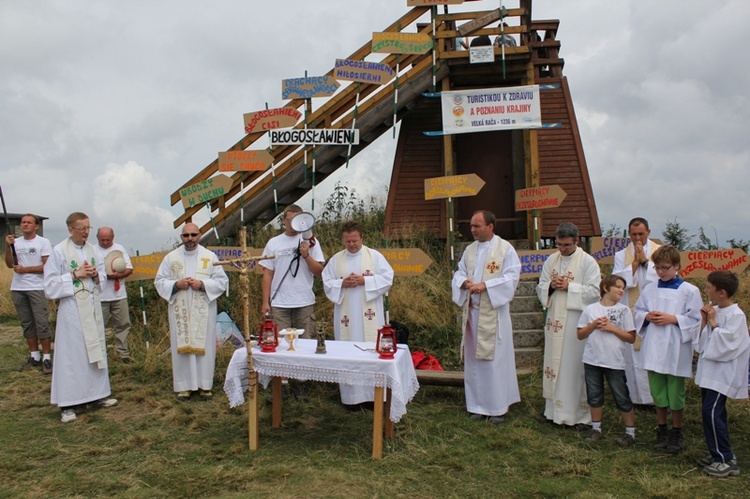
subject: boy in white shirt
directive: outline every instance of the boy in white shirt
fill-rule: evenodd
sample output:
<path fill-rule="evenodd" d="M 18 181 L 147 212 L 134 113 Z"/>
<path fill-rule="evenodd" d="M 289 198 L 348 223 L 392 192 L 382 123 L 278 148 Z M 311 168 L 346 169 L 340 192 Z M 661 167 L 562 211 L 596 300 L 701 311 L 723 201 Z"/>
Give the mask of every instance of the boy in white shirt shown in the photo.
<path fill-rule="evenodd" d="M 739 286 L 739 280 L 735 273 L 724 270 L 710 272 L 707 278 L 706 293 L 710 302 L 701 309 L 701 331 L 694 344 L 695 350 L 700 354 L 695 382 L 701 388 L 703 429 L 710 455 L 697 461 L 707 475 L 721 478 L 740 475 L 738 463 L 729 443 L 726 404 L 727 397 L 738 399 L 748 399 L 748 387 L 745 379 L 750 355 L 750 338 L 745 314 L 732 299 Z"/>
<path fill-rule="evenodd" d="M 614 441 L 618 446 L 627 448 L 635 444 L 635 419 L 633 405 L 627 385 L 625 369 L 626 365 L 625 356 L 626 348 L 635 341 L 635 328 L 632 313 L 628 307 L 620 303 L 626 287 L 626 282 L 621 276 L 611 275 L 601 281 L 600 286 L 601 301 L 585 306 L 578 323 L 577 334 L 578 340 L 586 340 L 583 357 L 587 396 L 592 422 L 592 431 L 587 441 L 596 442 L 602 438 L 601 425 L 604 401 L 604 380 L 605 376 L 615 400 L 616 405 L 621 412 L 626 428 L 626 434 Z"/>

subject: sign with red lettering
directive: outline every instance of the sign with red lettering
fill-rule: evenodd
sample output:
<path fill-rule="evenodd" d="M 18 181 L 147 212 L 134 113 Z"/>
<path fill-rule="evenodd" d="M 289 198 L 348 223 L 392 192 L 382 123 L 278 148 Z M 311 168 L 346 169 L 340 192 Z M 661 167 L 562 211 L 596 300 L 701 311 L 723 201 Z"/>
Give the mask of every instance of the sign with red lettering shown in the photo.
<path fill-rule="evenodd" d="M 433 262 L 431 258 L 423 251 L 417 248 L 386 248 L 378 250 L 386 259 L 392 268 L 395 276 L 414 276 L 422 274 Z"/>
<path fill-rule="evenodd" d="M 543 186 L 517 190 L 515 198 L 515 211 L 523 211 L 537 209 L 556 208 L 562 203 L 566 196 L 565 191 L 558 185 L 553 185 L 549 186 Z"/>
<path fill-rule="evenodd" d="M 274 158 L 267 150 L 252 150 L 248 151 L 235 151 L 219 152 L 219 156 L 218 160 L 219 166 L 219 171 L 223 172 L 234 171 L 265 171 L 269 165 L 273 162 Z"/>
<path fill-rule="evenodd" d="M 288 128 L 294 126 L 298 122 L 302 115 L 298 110 L 290 107 L 283 107 L 281 108 L 268 109 L 256 112 L 243 114 L 245 129 L 246 134 L 281 128 Z"/>
<path fill-rule="evenodd" d="M 680 252 L 681 260 L 681 268 L 679 272 L 680 277 L 684 278 L 688 277 L 692 278 L 705 277 L 711 272 L 715 270 L 729 270 L 739 274 L 747 268 L 748 264 L 748 256 L 741 248 L 732 248 L 730 249 L 702 250 L 696 251 L 686 251 Z"/>
<path fill-rule="evenodd" d="M 477 174 L 473 174 L 457 175 L 424 179 L 425 191 L 425 200 L 449 198 L 452 197 L 458 197 L 475 196 L 486 183 Z"/>
<path fill-rule="evenodd" d="M 428 34 L 418 33 L 384 32 L 374 32 L 373 35 L 371 49 L 373 53 L 412 54 L 426 54 L 433 46 L 432 38 Z"/>
<path fill-rule="evenodd" d="M 184 208 L 187 209 L 200 203 L 207 202 L 214 198 L 222 196 L 228 193 L 233 183 L 232 179 L 225 175 L 218 175 L 183 188 L 180 191 L 180 197 L 183 203 Z"/>

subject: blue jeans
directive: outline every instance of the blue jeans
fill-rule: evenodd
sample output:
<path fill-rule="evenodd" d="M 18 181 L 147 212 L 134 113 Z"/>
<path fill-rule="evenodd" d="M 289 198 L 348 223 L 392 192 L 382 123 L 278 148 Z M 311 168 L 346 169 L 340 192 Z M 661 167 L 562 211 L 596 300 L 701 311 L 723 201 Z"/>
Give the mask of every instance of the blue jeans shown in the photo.
<path fill-rule="evenodd" d="M 597 408 L 604 406 L 604 378 L 606 377 L 609 386 L 614 398 L 616 405 L 621 412 L 629 412 L 633 410 L 633 406 L 626 380 L 626 375 L 624 370 L 613 369 L 591 365 L 584 363 L 586 389 L 587 393 L 587 401 L 590 407 Z"/>

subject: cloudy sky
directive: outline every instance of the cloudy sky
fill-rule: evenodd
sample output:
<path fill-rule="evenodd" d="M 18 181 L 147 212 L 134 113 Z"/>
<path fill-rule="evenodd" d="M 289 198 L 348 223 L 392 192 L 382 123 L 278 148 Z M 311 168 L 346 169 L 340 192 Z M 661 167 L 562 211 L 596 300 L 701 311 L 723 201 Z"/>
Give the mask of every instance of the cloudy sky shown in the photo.
<path fill-rule="evenodd" d="M 55 243 L 65 236 L 64 219 L 72 210 L 89 213 L 93 226 L 112 225 L 118 242 L 143 254 L 168 248 L 176 239 L 172 223 L 182 212 L 181 205 L 169 206 L 170 194 L 244 135 L 242 114 L 281 104 L 280 79 L 327 73 L 336 58 L 344 58 L 406 12 L 405 0 L 354 2 L 350 0 L 212 0 L 0 0 L 0 182 L 9 212 L 35 212 L 47 217 L 44 234 Z M 602 226 L 624 226 L 633 215 L 647 217 L 658 237 L 666 222 L 676 220 L 695 234 L 701 225 L 722 244 L 729 238 L 750 240 L 750 212 L 742 202 L 750 188 L 750 147 L 745 127 L 750 106 L 744 86 L 750 71 L 742 60 L 750 2 L 743 0 L 679 0 L 603 2 L 599 0 L 534 0 L 534 19 L 560 19 L 561 52 L 574 101 Z M 395 142 L 389 132 L 318 189 L 316 207 L 320 206 L 336 180 L 344 180 L 364 195 L 381 192 L 389 180 Z M 487 0 L 470 4 L 471 9 L 496 7 L 497 2 Z M 507 0 L 506 7 L 517 7 L 517 0 Z"/>

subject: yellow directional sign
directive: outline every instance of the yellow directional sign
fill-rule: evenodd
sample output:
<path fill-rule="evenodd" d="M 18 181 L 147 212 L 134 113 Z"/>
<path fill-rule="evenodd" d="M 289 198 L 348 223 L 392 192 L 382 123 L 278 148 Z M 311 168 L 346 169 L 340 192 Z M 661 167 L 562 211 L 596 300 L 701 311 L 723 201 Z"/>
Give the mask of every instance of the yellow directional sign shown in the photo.
<path fill-rule="evenodd" d="M 450 197 L 460 197 L 475 196 L 481 190 L 485 183 L 477 174 L 470 174 L 430 178 L 425 179 L 425 200 L 449 198 Z"/>
<path fill-rule="evenodd" d="M 183 188 L 180 191 L 180 195 L 184 208 L 187 209 L 198 204 L 203 203 L 227 193 L 230 189 L 233 183 L 232 179 L 225 175 L 218 175 Z"/>
<path fill-rule="evenodd" d="M 515 198 L 515 211 L 522 211 L 538 209 L 556 208 L 562 203 L 566 196 L 565 191 L 558 185 L 551 185 L 517 190 Z"/>
<path fill-rule="evenodd" d="M 223 172 L 234 171 L 264 171 L 270 166 L 274 159 L 272 155 L 266 150 L 251 150 L 249 151 L 235 151 L 219 152 L 219 171 Z"/>
<path fill-rule="evenodd" d="M 386 248 L 378 250 L 386 259 L 393 269 L 395 276 L 414 276 L 422 274 L 433 262 L 431 258 L 423 251 L 417 248 Z"/>
<path fill-rule="evenodd" d="M 124 279 L 124 281 L 149 280 L 153 280 L 163 259 L 167 252 L 161 252 L 142 256 L 136 256 L 130 257 L 133 268 L 133 273 Z"/>
<path fill-rule="evenodd" d="M 289 107 L 282 107 L 280 108 L 268 109 L 256 112 L 243 114 L 245 129 L 245 133 L 249 134 L 255 132 L 260 132 L 273 129 L 292 127 L 298 122 L 302 115 L 302 113 L 296 109 Z"/>
<path fill-rule="evenodd" d="M 373 34 L 371 50 L 374 53 L 417 54 L 426 54 L 433 46 L 432 38 L 428 34 L 416 33 L 386 32 L 374 32 Z"/>

